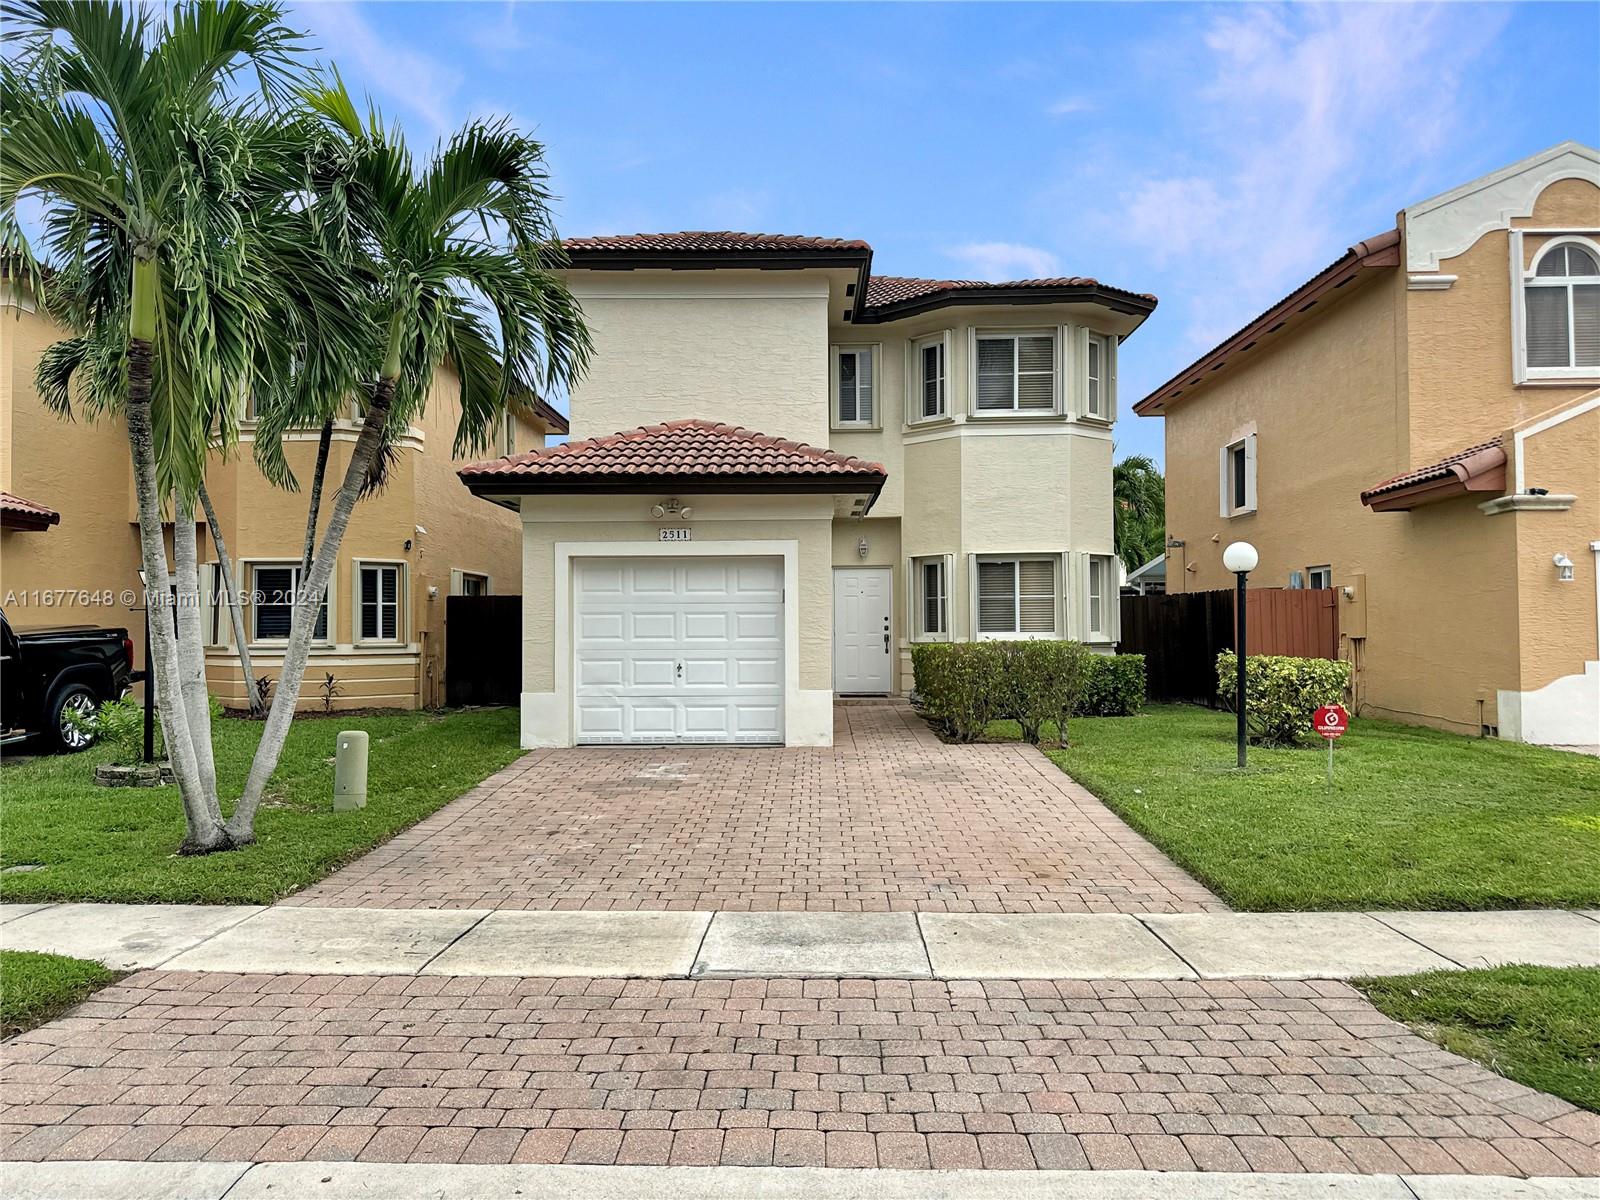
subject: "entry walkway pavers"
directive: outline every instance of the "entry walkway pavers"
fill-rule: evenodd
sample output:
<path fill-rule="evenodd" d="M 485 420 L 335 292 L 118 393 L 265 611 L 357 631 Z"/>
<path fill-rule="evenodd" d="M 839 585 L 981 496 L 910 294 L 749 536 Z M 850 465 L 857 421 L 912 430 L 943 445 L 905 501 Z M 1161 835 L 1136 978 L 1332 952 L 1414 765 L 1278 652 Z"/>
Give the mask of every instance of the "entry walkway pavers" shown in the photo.
<path fill-rule="evenodd" d="M 1494 1177 L 1362 1176 L 1108 1171 L 1091 1174 L 1057 1171 L 1000 1174 L 966 1170 L 935 1173 L 887 1169 L 642 1167 L 352 1163 L 106 1164 L 90 1163 L 13 1164 L 6 1172 L 9 1200 L 281 1200 L 285 1197 L 345 1200 L 425 1196 L 432 1200 L 519 1200 L 556 1195 L 567 1200 L 856 1200 L 1593 1200 L 1593 1187 L 1586 1180 Z"/>
<path fill-rule="evenodd" d="M 839 704 L 835 746 L 824 748 L 589 748 L 536 751 L 361 859 L 285 902 L 291 904 L 408 908 L 750 911 L 1219 912 L 1226 906 L 1034 749 L 1018 745 L 943 745 L 904 702 Z"/>
<path fill-rule="evenodd" d="M 635 980 L 245 975 L 151 971 L 129 976 L 61 1019 L 0 1045 L 0 1157 L 25 1160 L 321 1160 L 593 1164 L 1465 1174 L 1557 1176 L 1600 1173 L 1600 1119 L 1457 1058 L 1386 1019 L 1344 983 L 1239 981 Z"/>
<path fill-rule="evenodd" d="M 52 951 L 101 960 L 114 967 L 306 974 L 401 974 L 627 977 L 772 976 L 974 978 L 1340 978 L 1471 967 L 1500 962 L 1600 966 L 1600 919 L 1559 909 L 1509 913 L 1011 914 L 919 914 L 389 910 L 276 906 L 270 909 L 60 904 L 12 918 L 0 905 L 0 948 Z"/>

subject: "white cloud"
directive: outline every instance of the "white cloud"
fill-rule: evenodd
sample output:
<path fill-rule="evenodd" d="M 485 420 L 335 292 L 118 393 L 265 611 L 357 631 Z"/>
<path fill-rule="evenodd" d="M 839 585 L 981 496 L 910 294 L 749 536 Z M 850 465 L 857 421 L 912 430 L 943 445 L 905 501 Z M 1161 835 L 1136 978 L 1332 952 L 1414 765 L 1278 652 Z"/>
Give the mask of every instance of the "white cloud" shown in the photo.
<path fill-rule="evenodd" d="M 1048 106 L 1046 110 L 1047 114 L 1053 116 L 1066 116 L 1097 111 L 1099 107 L 1095 102 L 1085 97 L 1076 96 L 1064 98 Z"/>
<path fill-rule="evenodd" d="M 301 5 L 296 14 L 312 35 L 318 58 L 339 63 L 353 92 L 372 90 L 383 109 L 403 111 L 419 119 L 423 127 L 415 130 L 418 142 L 430 141 L 451 131 L 458 123 L 456 95 L 462 81 L 461 73 L 409 44 L 380 35 L 355 4 L 326 2 Z"/>
<path fill-rule="evenodd" d="M 1054 254 L 1044 249 L 1017 243 L 999 242 L 980 242 L 954 247 L 944 251 L 947 255 L 973 268 L 980 279 L 988 281 L 1003 281 L 1008 279 L 1050 277 L 1056 274 L 1058 261 Z"/>

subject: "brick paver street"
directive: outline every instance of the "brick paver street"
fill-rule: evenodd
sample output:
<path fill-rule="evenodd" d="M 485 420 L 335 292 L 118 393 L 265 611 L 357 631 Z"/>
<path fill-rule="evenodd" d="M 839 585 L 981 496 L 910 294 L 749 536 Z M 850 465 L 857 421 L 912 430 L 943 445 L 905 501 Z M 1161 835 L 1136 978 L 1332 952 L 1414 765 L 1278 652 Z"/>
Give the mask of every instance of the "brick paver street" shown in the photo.
<path fill-rule="evenodd" d="M 1224 905 L 1032 748 L 1015 745 L 944 746 L 903 702 L 840 704 L 833 748 L 591 748 L 535 752 L 365 858 L 285 902 L 311 905 L 420 908 L 1034 912 L 1163 912 L 1223 910 Z"/>
<path fill-rule="evenodd" d="M 787 980 L 570 980 L 277 976 L 142 972 L 103 992 L 73 1014 L 0 1046 L 0 1155 L 10 1159 L 355 1159 L 386 1161 L 624 1163 L 1448 1173 L 1563 1175 L 1600 1173 L 1600 1118 L 1492 1075 L 1391 1024 L 1344 984 L 1288 982 L 991 982 Z"/>

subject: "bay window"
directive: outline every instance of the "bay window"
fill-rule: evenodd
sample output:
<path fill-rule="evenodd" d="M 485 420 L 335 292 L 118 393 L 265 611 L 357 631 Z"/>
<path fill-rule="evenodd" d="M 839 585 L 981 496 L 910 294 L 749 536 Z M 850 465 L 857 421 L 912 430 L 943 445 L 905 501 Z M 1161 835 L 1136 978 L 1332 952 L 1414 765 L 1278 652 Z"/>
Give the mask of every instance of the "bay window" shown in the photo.
<path fill-rule="evenodd" d="M 1011 333 L 981 333 L 976 336 L 976 390 L 975 409 L 980 416 L 1006 413 L 1047 414 L 1057 410 L 1056 365 L 1056 338 L 1053 332 Z"/>
<path fill-rule="evenodd" d="M 1056 634 L 1057 591 L 1056 587 L 1057 559 L 1052 557 L 984 557 L 977 561 L 977 632 L 980 637 L 1050 637 Z"/>

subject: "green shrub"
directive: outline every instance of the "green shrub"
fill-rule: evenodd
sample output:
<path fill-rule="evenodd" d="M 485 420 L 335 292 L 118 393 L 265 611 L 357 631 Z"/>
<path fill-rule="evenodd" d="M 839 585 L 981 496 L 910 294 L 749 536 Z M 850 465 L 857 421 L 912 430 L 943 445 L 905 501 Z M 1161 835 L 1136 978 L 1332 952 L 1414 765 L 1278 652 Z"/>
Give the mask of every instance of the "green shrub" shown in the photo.
<path fill-rule="evenodd" d="M 110 748 L 112 752 L 112 763 L 129 767 L 142 761 L 144 716 L 142 703 L 130 695 L 100 705 L 94 713 L 85 717 L 73 715 L 68 718 L 97 743 Z M 159 751 L 161 740 L 159 721 L 155 729 L 156 744 Z"/>
<path fill-rule="evenodd" d="M 1349 683 L 1350 667 L 1345 661 L 1279 656 L 1249 656 L 1246 661 L 1248 697 L 1247 722 L 1251 742 L 1271 746 L 1293 746 L 1311 740 L 1313 712 L 1320 706 L 1341 702 Z M 1231 708 L 1235 705 L 1237 661 L 1234 652 L 1225 651 L 1217 657 L 1219 696 Z"/>
<path fill-rule="evenodd" d="M 1074 711 L 1076 715 L 1093 716 L 1131 716 L 1142 710 L 1146 697 L 1146 671 L 1145 656 L 1138 654 L 1090 655 L 1086 662 L 1086 677 L 1081 700 Z"/>
<path fill-rule="evenodd" d="M 1025 741 L 1037 745 L 1044 723 L 1054 722 L 1064 746 L 1068 716 L 1076 710 L 1082 696 L 1089 653 L 1080 643 L 1068 641 L 994 641 L 971 643 L 936 643 L 913 646 L 914 687 L 924 709 L 955 741 L 975 741 L 993 720 L 1008 718 L 1018 721 Z"/>

